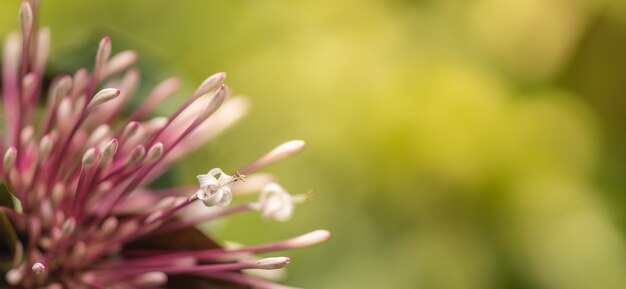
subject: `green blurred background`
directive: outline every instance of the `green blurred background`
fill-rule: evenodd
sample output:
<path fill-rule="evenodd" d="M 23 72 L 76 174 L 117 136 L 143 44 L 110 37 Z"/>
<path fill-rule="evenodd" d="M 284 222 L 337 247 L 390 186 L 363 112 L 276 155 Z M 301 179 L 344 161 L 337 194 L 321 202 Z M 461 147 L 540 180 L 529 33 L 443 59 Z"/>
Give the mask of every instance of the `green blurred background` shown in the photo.
<path fill-rule="evenodd" d="M 232 129 L 178 165 L 171 175 L 180 184 L 194 184 L 196 174 L 218 166 L 230 171 L 245 165 L 277 144 L 296 137 L 307 140 L 310 148 L 302 155 L 268 169 L 293 193 L 315 189 L 315 201 L 299 206 L 294 219 L 287 224 L 264 221 L 256 214 L 235 217 L 212 229 L 221 238 L 253 245 L 320 228 L 332 229 L 335 238 L 325 245 L 286 254 L 294 258 L 287 283 L 308 288 L 487 289 L 491 288 L 626 289 L 626 0 L 482 0 L 360 1 L 356 0 L 280 1 L 269 0 L 175 1 L 76 1 L 44 0 L 41 23 L 52 28 L 53 44 L 49 73 L 68 73 L 90 63 L 100 37 L 111 34 L 115 51 L 137 49 L 144 77 L 142 95 L 160 80 L 177 74 L 183 78 L 188 92 L 212 72 L 227 71 L 229 86 L 251 98 L 252 112 Z M 0 34 L 17 29 L 18 0 L 0 3 Z"/>

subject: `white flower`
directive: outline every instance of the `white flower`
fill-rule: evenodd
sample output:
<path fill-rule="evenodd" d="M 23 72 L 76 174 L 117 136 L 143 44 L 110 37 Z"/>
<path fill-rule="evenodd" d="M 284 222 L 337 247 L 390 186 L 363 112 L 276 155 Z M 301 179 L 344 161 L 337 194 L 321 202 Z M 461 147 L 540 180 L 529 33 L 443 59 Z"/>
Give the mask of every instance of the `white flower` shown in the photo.
<path fill-rule="evenodd" d="M 227 206 L 232 202 L 232 193 L 229 184 L 240 179 L 236 175 L 235 177 L 225 174 L 220 168 L 214 168 L 206 174 L 197 176 L 201 188 L 190 198 L 194 199 L 196 198 L 201 200 L 207 207 L 218 206 L 222 207 Z"/>
<path fill-rule="evenodd" d="M 252 204 L 253 208 L 261 212 L 261 213 L 264 218 L 278 221 L 288 221 L 292 216 L 294 209 L 294 204 L 302 202 L 306 200 L 309 196 L 301 195 L 291 196 L 286 190 L 276 183 L 269 183 L 262 189 L 258 202 Z"/>

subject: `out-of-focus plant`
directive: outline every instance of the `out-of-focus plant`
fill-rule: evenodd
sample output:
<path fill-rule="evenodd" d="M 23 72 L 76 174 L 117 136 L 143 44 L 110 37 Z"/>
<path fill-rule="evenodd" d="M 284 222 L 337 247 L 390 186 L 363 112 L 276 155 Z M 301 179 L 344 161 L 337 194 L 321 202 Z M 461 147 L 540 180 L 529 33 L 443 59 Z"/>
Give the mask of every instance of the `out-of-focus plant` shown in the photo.
<path fill-rule="evenodd" d="M 294 252 L 293 259 L 306 258 L 307 262 L 289 271 L 291 281 L 313 288 L 620 288 L 624 286 L 624 209 L 625 129 L 624 98 L 626 7 L 621 0 L 561 1 L 455 1 L 451 0 L 337 1 L 193 1 L 113 0 L 87 4 L 50 1 L 46 5 L 55 13 L 89 15 L 91 27 L 52 17 L 43 20 L 74 33 L 57 35 L 56 55 L 76 54 L 72 48 L 96 31 L 108 31 L 162 65 L 179 71 L 186 79 L 200 81 L 207 66 L 230 72 L 229 84 L 253 96 L 255 108 L 243 123 L 176 167 L 171 179 L 192 180 L 191 174 L 204 166 L 203 158 L 227 164 L 242 163 L 274 142 L 297 133 L 315 146 L 293 164 L 298 169 L 274 168 L 289 188 L 322 190 L 315 204 L 303 207 L 292 221 L 302 228 L 324 223 L 338 233 L 334 243 L 305 252 Z M 214 224 L 206 229 L 226 239 L 241 239 L 254 231 L 253 241 L 266 241 L 265 233 L 287 236 L 295 231 L 268 223 L 248 226 L 252 216 L 238 216 L 229 220 L 233 226 Z M 309 274 L 332 258 L 332 271 L 313 277 Z M 254 135 L 258 147 L 250 148 L 245 140 Z M 220 41 L 195 36 L 222 34 Z M 156 66 L 144 74 L 160 73 Z M 150 20 L 160 18 L 163 25 Z M 62 70 L 62 63 L 52 66 Z"/>
<path fill-rule="evenodd" d="M 292 288 L 275 283 L 277 275 L 263 272 L 285 268 L 291 261 L 286 257 L 256 258 L 257 254 L 307 247 L 328 240 L 329 231 L 319 230 L 283 241 L 250 247 L 240 246 L 223 247 L 194 227 L 199 224 L 250 211 L 259 211 L 267 220 L 286 221 L 291 218 L 295 204 L 308 199 L 307 195 L 292 195 L 265 175 L 252 174 L 267 166 L 300 153 L 306 144 L 298 139 L 284 143 L 231 176 L 218 168 L 197 176 L 199 187 L 172 187 L 158 191 L 146 186 L 160 177 L 174 161 L 192 152 L 239 119 L 246 112 L 247 102 L 243 97 L 230 97 L 223 72 L 208 77 L 170 117 L 149 117 L 162 102 L 176 93 L 180 85 L 177 79 L 168 79 L 159 84 L 128 117 L 120 115 L 139 85 L 139 71 L 133 67 L 138 55 L 133 51 L 123 51 L 112 56 L 111 39 L 107 36 L 100 41 L 92 71 L 80 68 L 73 76 L 62 75 L 52 79 L 44 108 L 40 112 L 38 104 L 44 93 L 44 74 L 50 47 L 50 29 L 38 27 L 39 0 L 23 1 L 19 13 L 22 34 L 10 33 L 4 44 L 2 63 L 2 103 L 5 121 L 0 148 L 3 156 L 0 196 L 0 287 L 21 289 L 142 288 Z M 258 201 L 227 208 L 235 195 L 261 191 Z M 189 217 L 188 212 L 198 203 L 213 209 Z"/>

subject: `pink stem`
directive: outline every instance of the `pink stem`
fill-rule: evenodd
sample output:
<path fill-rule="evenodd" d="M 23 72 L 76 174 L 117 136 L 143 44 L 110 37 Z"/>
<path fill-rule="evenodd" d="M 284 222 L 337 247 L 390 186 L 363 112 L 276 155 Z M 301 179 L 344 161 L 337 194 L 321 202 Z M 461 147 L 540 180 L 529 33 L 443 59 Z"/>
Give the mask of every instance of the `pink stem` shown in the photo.
<path fill-rule="evenodd" d="M 239 262 L 235 263 L 216 264 L 206 265 L 201 265 L 186 267 L 174 266 L 174 267 L 166 265 L 164 266 L 155 266 L 139 267 L 135 265 L 131 266 L 126 266 L 122 263 L 115 267 L 112 267 L 102 271 L 109 272 L 114 272 L 115 275 L 137 275 L 150 272 L 161 272 L 172 275 L 183 274 L 216 272 L 229 271 L 234 271 L 246 269 L 251 269 L 259 267 L 254 263 L 242 263 Z"/>
<path fill-rule="evenodd" d="M 227 216 L 235 214 L 252 210 L 252 207 L 249 205 L 240 205 L 242 206 L 234 207 L 230 208 L 216 212 L 212 214 L 209 214 L 198 216 L 162 226 L 162 227 L 157 230 L 156 233 L 167 233 L 198 224 L 206 222 Z"/>
<path fill-rule="evenodd" d="M 209 273 L 197 273 L 193 275 L 195 275 L 217 279 L 227 281 L 260 288 L 265 289 L 295 289 L 295 288 L 278 284 L 271 282 L 263 280 L 255 279 L 251 278 L 239 273 L 224 272 L 216 273 L 211 272 Z"/>

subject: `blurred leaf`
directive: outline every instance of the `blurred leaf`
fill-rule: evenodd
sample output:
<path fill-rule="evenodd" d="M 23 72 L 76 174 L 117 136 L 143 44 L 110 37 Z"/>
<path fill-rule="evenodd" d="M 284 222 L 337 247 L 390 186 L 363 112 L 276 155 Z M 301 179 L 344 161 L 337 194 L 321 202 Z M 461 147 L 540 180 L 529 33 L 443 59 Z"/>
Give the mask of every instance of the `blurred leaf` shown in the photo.
<path fill-rule="evenodd" d="M 0 276 L 4 276 L 12 267 L 10 263 L 13 256 L 17 239 L 17 234 L 8 216 L 0 209 Z M 0 184 L 0 207 L 5 206 L 3 207 L 13 208 L 14 202 L 14 198 L 4 184 Z M 4 278 L 0 278 L 0 288 L 6 285 Z"/>
<path fill-rule="evenodd" d="M 6 262 L 10 262 L 15 248 L 15 245 L 18 240 L 17 234 L 9 218 L 4 211 L 0 210 L 0 265 Z"/>
<path fill-rule="evenodd" d="M 22 212 L 22 206 L 20 200 L 15 197 L 4 183 L 0 183 L 0 206 L 2 206 L 14 209 L 18 212 Z"/>
<path fill-rule="evenodd" d="M 4 183 L 0 184 L 0 206 L 9 207 L 9 208 L 13 208 L 13 197 Z"/>
<path fill-rule="evenodd" d="M 150 235 L 140 239 L 134 242 L 127 247 L 132 248 L 181 251 L 182 250 L 204 250 L 220 248 L 219 244 L 207 236 L 194 226 L 167 233 Z M 169 276 L 167 288 L 212 289 L 245 289 L 250 287 L 227 282 L 192 276 L 184 275 L 178 276 Z"/>

